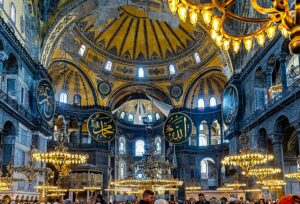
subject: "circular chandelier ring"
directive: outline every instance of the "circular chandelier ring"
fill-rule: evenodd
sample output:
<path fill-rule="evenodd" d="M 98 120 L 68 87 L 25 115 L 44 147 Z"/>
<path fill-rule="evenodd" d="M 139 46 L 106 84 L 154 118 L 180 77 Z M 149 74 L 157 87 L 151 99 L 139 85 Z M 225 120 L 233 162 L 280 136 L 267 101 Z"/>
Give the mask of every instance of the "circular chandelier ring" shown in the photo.
<path fill-rule="evenodd" d="M 249 23 L 261 23 L 270 21 L 270 19 L 268 18 L 251 18 L 240 16 L 226 9 L 228 8 L 223 6 L 217 1 L 219 0 L 213 0 L 213 2 L 219 11 L 222 12 L 223 15 L 227 15 L 230 18 L 234 20 L 236 20 Z"/>
<path fill-rule="evenodd" d="M 199 5 L 199 4 L 188 2 L 190 1 L 184 0 L 180 0 L 184 5 L 190 8 L 198 10 L 208 9 L 212 9 L 215 8 L 215 4 L 214 6 L 213 3 L 207 3 Z"/>
<path fill-rule="evenodd" d="M 251 0 L 251 3 L 255 10 L 260 13 L 263 14 L 269 14 L 279 12 L 274 8 L 265 8 L 260 6 L 257 2 L 257 0 Z"/>
<path fill-rule="evenodd" d="M 259 29 L 248 34 L 239 35 L 238 37 L 238 35 L 234 35 L 230 34 L 229 33 L 225 31 L 223 24 L 224 24 L 224 21 L 226 17 L 226 15 L 224 15 L 221 19 L 220 26 L 221 24 L 220 32 L 223 36 L 234 40 L 239 40 L 248 38 L 255 35 L 259 34 L 265 30 L 271 25 L 272 21 L 268 20 L 270 21 L 267 22 L 261 27 Z"/>

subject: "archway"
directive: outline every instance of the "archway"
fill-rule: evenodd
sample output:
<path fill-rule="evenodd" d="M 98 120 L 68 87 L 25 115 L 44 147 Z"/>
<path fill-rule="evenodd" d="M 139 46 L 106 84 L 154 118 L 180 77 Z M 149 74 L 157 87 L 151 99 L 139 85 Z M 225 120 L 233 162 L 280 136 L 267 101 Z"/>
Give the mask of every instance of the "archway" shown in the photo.
<path fill-rule="evenodd" d="M 254 89 L 255 103 L 255 108 L 256 110 L 259 109 L 264 106 L 264 105 L 267 100 L 266 89 L 265 76 L 264 72 L 263 72 L 261 67 L 260 67 L 256 70 L 255 75 Z"/>
<path fill-rule="evenodd" d="M 1 138 L 3 146 L 2 153 L 1 159 L 2 157 L 2 168 L 4 173 L 7 173 L 7 165 L 9 165 L 12 161 L 13 163 L 13 149 L 15 142 L 16 133 L 16 129 L 14 125 L 11 121 L 6 121 L 2 130 L 2 138 Z"/>

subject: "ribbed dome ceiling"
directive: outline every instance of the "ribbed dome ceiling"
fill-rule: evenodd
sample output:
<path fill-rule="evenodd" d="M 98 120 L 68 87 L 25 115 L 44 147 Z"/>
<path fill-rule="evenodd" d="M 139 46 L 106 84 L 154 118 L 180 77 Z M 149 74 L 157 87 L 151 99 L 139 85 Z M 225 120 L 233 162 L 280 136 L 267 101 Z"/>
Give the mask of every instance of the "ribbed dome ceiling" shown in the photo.
<path fill-rule="evenodd" d="M 94 26 L 97 16 L 96 14 L 91 15 L 83 19 L 77 23 L 77 27 L 82 34 L 92 42 L 99 50 L 103 54 L 105 54 L 113 60 L 135 60 L 141 63 L 155 59 L 155 60 L 170 59 L 176 56 L 186 56 L 190 51 L 194 51 L 199 45 L 205 43 L 201 40 L 204 36 L 204 31 L 199 28 L 194 28 L 190 23 L 180 23 L 179 28 L 173 28 L 165 22 L 148 18 L 147 14 L 140 8 L 127 6 L 119 8 L 120 14 L 119 18 L 111 18 L 105 23 L 98 26 Z"/>

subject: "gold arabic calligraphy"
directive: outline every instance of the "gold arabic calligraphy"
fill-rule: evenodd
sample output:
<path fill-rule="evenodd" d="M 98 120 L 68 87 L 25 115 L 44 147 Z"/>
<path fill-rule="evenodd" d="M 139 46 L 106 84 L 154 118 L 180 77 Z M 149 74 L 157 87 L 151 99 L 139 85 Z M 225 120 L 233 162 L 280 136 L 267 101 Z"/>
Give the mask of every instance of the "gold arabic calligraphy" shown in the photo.
<path fill-rule="evenodd" d="M 43 111 L 44 115 L 48 118 L 52 117 L 52 115 L 54 112 L 54 110 L 52 110 L 53 104 L 54 103 L 53 100 L 53 95 L 55 94 L 51 95 L 51 90 L 48 84 L 41 84 L 38 88 L 38 104 L 40 107 L 43 106 Z"/>
<path fill-rule="evenodd" d="M 91 126 L 93 135 L 101 136 L 105 138 L 110 138 L 112 137 L 114 133 L 114 129 L 112 125 L 113 123 L 112 119 L 111 118 L 106 116 L 102 117 L 98 116 L 99 117 L 95 116 L 97 117 L 91 118 Z"/>
<path fill-rule="evenodd" d="M 191 124 L 189 122 L 191 121 L 187 120 L 187 117 L 183 115 L 182 116 L 174 115 L 174 116 L 170 118 L 170 119 L 166 125 L 166 135 L 169 139 L 171 141 L 177 142 L 184 141 L 189 137 L 190 133 Z"/>

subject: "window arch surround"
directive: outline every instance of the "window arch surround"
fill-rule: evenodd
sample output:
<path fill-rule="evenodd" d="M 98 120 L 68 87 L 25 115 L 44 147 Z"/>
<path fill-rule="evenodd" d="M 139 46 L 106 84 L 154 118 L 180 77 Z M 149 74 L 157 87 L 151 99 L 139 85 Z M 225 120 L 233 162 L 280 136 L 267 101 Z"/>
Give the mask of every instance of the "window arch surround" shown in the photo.
<path fill-rule="evenodd" d="M 126 145 L 126 141 L 124 137 L 120 137 L 119 140 L 119 153 L 121 154 L 125 154 L 126 150 L 125 145 Z"/>
<path fill-rule="evenodd" d="M 209 177 L 208 172 L 209 174 L 209 167 L 208 163 L 211 162 L 211 163 L 215 163 L 213 159 L 211 158 L 205 158 L 201 160 L 200 164 L 201 178 L 204 179 L 208 179 Z"/>
<path fill-rule="evenodd" d="M 10 5 L 10 18 L 15 25 L 16 22 L 16 8 L 14 3 L 12 2 Z"/>
<path fill-rule="evenodd" d="M 137 140 L 135 144 L 135 156 L 143 156 L 144 152 L 145 144 L 143 140 Z"/>

